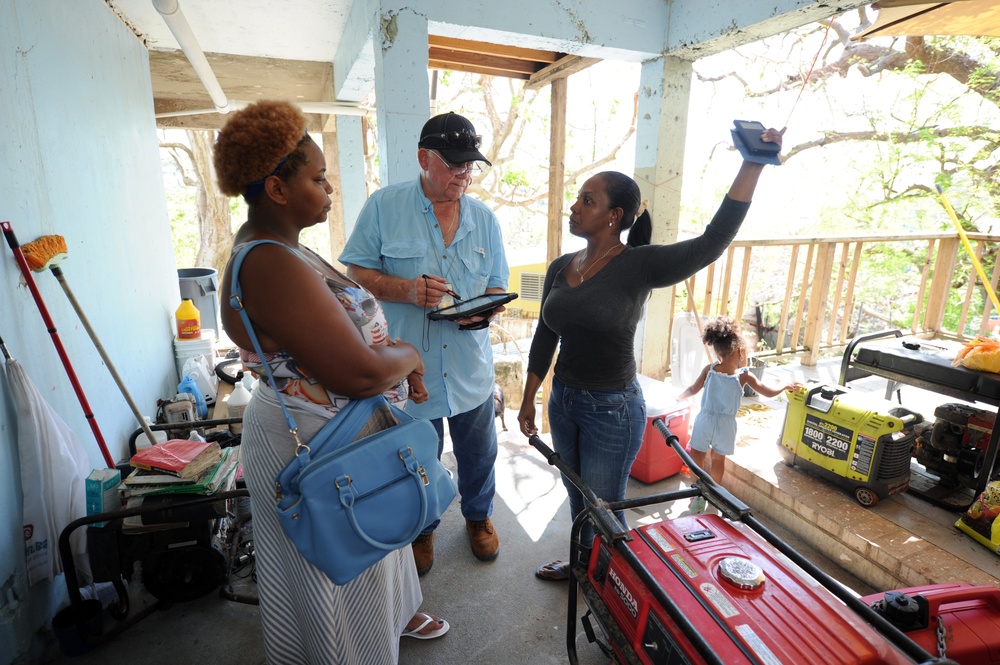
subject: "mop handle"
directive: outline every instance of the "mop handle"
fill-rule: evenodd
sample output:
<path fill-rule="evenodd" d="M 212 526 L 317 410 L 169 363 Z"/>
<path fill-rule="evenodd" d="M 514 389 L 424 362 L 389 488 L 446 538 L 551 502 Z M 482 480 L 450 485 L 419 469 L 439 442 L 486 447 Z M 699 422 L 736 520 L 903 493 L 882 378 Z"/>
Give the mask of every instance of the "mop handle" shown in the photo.
<path fill-rule="evenodd" d="M 127 404 L 146 435 L 151 446 L 156 444 L 155 436 L 143 416 L 139 408 L 132 397 L 118 372 L 69 285 L 59 266 L 53 265 L 48 269 L 57 279 L 85 329 L 90 337 Z"/>
<path fill-rule="evenodd" d="M 945 195 L 941 185 L 937 185 L 936 187 L 945 208 L 951 218 L 954 225 L 980 279 L 986 289 L 996 311 L 1000 314 L 1000 303 L 990 281 L 987 277 L 978 259 L 975 255 L 965 232 L 958 219 L 956 214 Z"/>
<path fill-rule="evenodd" d="M 38 290 L 26 260 L 9 222 L 0 222 L 0 226 L 15 258 L 17 264 L 38 308 L 80 403 L 107 465 L 112 469 L 116 467 L 88 402 L 53 322 Z"/>

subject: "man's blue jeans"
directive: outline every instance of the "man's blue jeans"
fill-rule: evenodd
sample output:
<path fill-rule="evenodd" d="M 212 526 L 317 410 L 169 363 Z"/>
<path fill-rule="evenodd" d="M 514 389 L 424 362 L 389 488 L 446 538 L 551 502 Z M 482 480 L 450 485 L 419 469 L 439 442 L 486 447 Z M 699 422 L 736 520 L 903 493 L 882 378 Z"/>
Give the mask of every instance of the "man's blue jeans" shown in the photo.
<path fill-rule="evenodd" d="M 493 396 L 491 395 L 483 404 L 467 412 L 448 417 L 449 431 L 457 464 L 458 488 L 463 516 L 468 520 L 483 521 L 492 515 L 496 484 L 494 467 L 498 452 Z M 439 437 L 438 458 L 443 452 L 443 417 L 430 421 L 435 428 Z M 437 527 L 438 521 L 423 531 L 425 535 Z"/>
<path fill-rule="evenodd" d="M 549 420 L 554 450 L 569 467 L 573 469 L 599 498 L 610 502 L 624 499 L 630 470 L 641 446 L 646 423 L 646 405 L 637 379 L 621 391 L 597 391 L 577 389 L 565 386 L 558 378 L 553 377 L 549 408 Z M 564 477 L 563 481 L 568 493 L 571 515 L 575 519 L 586 506 L 583 494 Z M 588 548 L 593 538 L 592 525 L 587 521 L 581 534 L 581 544 Z M 623 510 L 615 513 L 623 525 L 627 526 Z"/>

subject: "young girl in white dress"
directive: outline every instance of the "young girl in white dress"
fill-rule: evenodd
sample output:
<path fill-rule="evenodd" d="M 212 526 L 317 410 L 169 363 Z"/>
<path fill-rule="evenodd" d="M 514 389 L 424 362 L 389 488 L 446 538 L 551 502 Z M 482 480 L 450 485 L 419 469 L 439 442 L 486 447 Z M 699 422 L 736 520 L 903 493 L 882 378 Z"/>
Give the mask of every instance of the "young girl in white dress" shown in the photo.
<path fill-rule="evenodd" d="M 726 457 L 734 452 L 737 429 L 736 415 L 741 403 L 744 385 L 766 397 L 774 397 L 799 385 L 794 382 L 778 387 L 769 387 L 748 371 L 748 351 L 746 342 L 737 324 L 727 317 L 719 317 L 707 324 L 701 340 L 717 354 L 718 361 L 706 365 L 695 382 L 680 394 L 678 398 L 686 398 L 696 394 L 704 389 L 700 410 L 695 419 L 690 440 L 690 453 L 694 462 L 709 473 L 715 482 L 721 484 L 725 473 Z M 702 513 L 706 508 L 705 498 L 700 496 L 691 500 L 690 511 L 694 514 Z"/>

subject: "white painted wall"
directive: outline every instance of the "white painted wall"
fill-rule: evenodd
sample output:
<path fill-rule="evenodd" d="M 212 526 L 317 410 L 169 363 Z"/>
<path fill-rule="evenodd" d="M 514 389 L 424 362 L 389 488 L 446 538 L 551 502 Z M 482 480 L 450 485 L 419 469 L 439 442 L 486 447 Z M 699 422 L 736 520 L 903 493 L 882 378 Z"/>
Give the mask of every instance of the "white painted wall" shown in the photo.
<path fill-rule="evenodd" d="M 172 344 L 172 313 L 180 298 L 157 147 L 147 49 L 100 0 L 66 3 L 7 0 L 0 7 L 0 221 L 9 221 L 22 245 L 46 234 L 63 235 L 70 251 L 61 268 L 136 403 L 152 417 L 157 398 L 171 396 L 176 386 Z M 17 608 L 0 599 L 0 665 L 43 647 L 31 637 L 51 614 L 51 606 L 65 591 L 63 581 L 27 588 L 24 567 L 16 419 L 5 375 L 0 381 L 0 587 L 11 582 Z M 53 408 L 76 433 L 95 468 L 104 466 L 103 458 L 30 293 L 24 286 L 10 250 L 5 242 L 0 247 L 0 336 Z M 137 423 L 55 278 L 47 272 L 33 275 L 114 459 L 127 457 L 127 440 Z"/>

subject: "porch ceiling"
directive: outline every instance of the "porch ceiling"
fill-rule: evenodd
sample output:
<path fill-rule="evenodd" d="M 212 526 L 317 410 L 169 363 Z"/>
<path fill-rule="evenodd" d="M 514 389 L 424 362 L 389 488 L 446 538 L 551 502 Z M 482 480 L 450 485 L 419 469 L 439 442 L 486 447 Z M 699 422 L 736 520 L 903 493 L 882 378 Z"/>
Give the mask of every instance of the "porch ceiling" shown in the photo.
<path fill-rule="evenodd" d="M 261 99 L 286 99 L 298 102 L 330 101 L 332 97 L 333 73 L 332 63 L 210 53 L 205 56 L 228 98 L 250 101 Z M 534 85 L 541 85 L 557 72 L 564 75 L 588 66 L 597 60 L 556 52 L 507 46 L 435 36 L 430 36 L 429 68 L 508 77 L 529 81 Z M 211 108 L 213 103 L 183 51 L 150 51 L 150 64 L 155 110 L 156 114 Z M 225 116 L 215 113 L 157 119 L 159 127 L 218 129 L 225 123 Z"/>
<path fill-rule="evenodd" d="M 248 101 L 271 98 L 286 99 L 301 103 L 333 101 L 333 61 L 353 0 L 298 0 L 293 4 L 274 3 L 270 0 L 240 0 L 239 17 L 253 17 L 253 21 L 234 19 L 230 0 L 202 0 L 179 5 L 227 98 Z M 150 66 L 155 110 L 157 114 L 213 108 L 212 100 L 179 44 L 150 0 L 108 0 L 109 6 L 150 48 Z M 428 56 L 429 67 L 542 82 L 556 70 L 564 75 L 596 61 L 551 51 L 509 46 L 431 35 Z M 213 112 L 158 119 L 158 126 L 215 129 L 222 127 L 226 117 Z M 321 129 L 322 118 L 316 115 L 314 129 Z"/>

